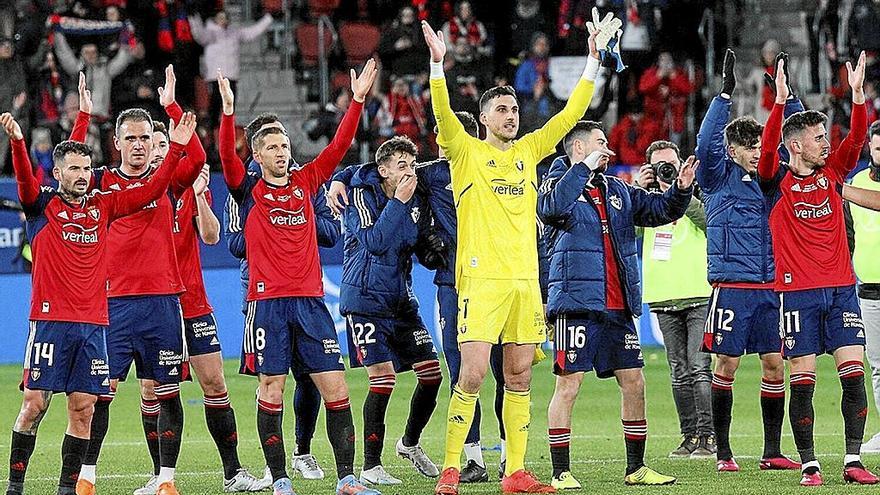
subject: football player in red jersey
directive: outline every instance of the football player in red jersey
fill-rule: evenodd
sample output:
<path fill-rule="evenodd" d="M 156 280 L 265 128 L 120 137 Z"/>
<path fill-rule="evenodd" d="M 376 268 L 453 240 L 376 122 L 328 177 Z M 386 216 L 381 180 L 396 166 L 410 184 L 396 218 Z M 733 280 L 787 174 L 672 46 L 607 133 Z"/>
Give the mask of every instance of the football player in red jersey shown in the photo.
<path fill-rule="evenodd" d="M 336 458 L 339 494 L 377 494 L 364 486 L 353 475 L 354 449 L 354 429 L 342 358 L 333 321 L 324 302 L 321 266 L 318 256 L 316 226 L 312 198 L 328 179 L 352 143 L 366 96 L 377 74 L 375 61 L 369 60 L 359 77 L 351 70 L 352 101 L 333 139 L 315 159 L 298 170 L 290 170 L 290 143 L 285 130 L 270 126 L 257 132 L 252 141 L 254 159 L 261 165 L 261 176 L 247 174 L 245 166 L 235 152 L 234 97 L 227 80 L 218 73 L 218 82 L 223 101 L 223 112 L 219 136 L 219 147 L 225 182 L 238 205 L 244 234 L 249 271 L 248 306 L 242 354 L 242 373 L 259 376 L 257 425 L 263 452 L 272 475 L 275 495 L 294 494 L 286 469 L 282 429 L 283 393 L 288 373 L 309 373 L 325 402 L 328 435 Z"/>
<path fill-rule="evenodd" d="M 784 70 L 777 70 L 775 82 L 777 96 L 762 137 L 763 146 L 758 171 L 765 188 L 777 190 L 770 218 L 776 273 L 775 287 L 780 299 L 780 328 L 783 355 L 789 359 L 791 394 L 789 413 L 796 444 L 802 460 L 802 485 L 815 486 L 823 483 L 813 444 L 814 411 L 812 402 L 816 377 L 816 356 L 826 353 L 834 356 L 842 389 L 842 410 L 845 432 L 844 481 L 875 485 L 880 479 L 862 465 L 859 454 L 865 427 L 867 407 L 863 367 L 865 336 L 855 285 L 856 281 L 847 243 L 841 194 L 847 174 L 855 167 L 866 138 L 867 122 L 863 84 L 865 76 L 865 55 L 863 51 L 855 68 L 847 61 L 848 81 L 852 91 L 852 108 L 850 132 L 837 149 L 831 150 L 825 125 L 827 117 L 818 111 L 801 111 L 790 116 L 782 123 L 783 111 L 789 91 Z M 781 137 L 790 155 L 790 163 L 780 165 L 777 147 Z"/>
<path fill-rule="evenodd" d="M 53 151 L 53 175 L 59 184 L 57 189 L 41 187 L 33 172 L 21 129 L 9 113 L 0 116 L 0 123 L 12 141 L 13 163 L 20 200 L 28 220 L 27 231 L 34 253 L 33 288 L 30 318 L 30 327 L 22 386 L 24 393 L 22 408 L 13 428 L 8 494 L 22 494 L 27 465 L 34 448 L 38 428 L 54 393 L 67 393 L 68 426 L 62 445 L 62 463 L 58 494 L 86 495 L 94 486 L 77 485 L 81 465 L 89 442 L 93 408 L 99 395 L 109 391 L 109 368 L 105 341 L 108 322 L 108 308 L 106 287 L 108 230 L 110 222 L 139 211 L 165 191 L 183 151 L 182 143 L 187 142 L 195 127 L 195 118 L 189 113 L 171 135 L 173 143 L 164 164 L 142 187 L 116 192 L 88 192 L 92 177 L 91 150 L 86 144 L 64 140 Z"/>
<path fill-rule="evenodd" d="M 81 471 L 80 482 L 95 484 L 96 465 L 109 420 L 109 407 L 118 381 L 126 378 L 132 362 L 136 362 L 137 378 L 155 381 L 155 390 L 159 405 L 158 425 L 159 433 L 160 468 L 157 494 L 177 495 L 174 479 L 183 426 L 183 410 L 179 395 L 179 382 L 189 373 L 184 358 L 183 327 L 179 296 L 185 289 L 179 271 L 173 236 L 174 198 L 181 196 L 195 181 L 205 161 L 205 153 L 197 136 L 192 136 L 185 148 L 185 154 L 176 170 L 166 193 L 137 213 L 112 224 L 108 238 L 108 287 L 110 323 L 107 334 L 107 346 L 110 369 L 111 392 L 98 398 L 93 419 L 91 440 Z M 95 187 L 104 192 L 138 187 L 154 173 L 150 166 L 153 132 L 152 119 L 146 111 L 134 108 L 123 111 L 117 116 L 115 144 L 121 155 L 120 166 L 95 171 Z M 166 85 L 158 90 L 169 116 L 176 122 L 184 113 L 174 100 L 173 67 L 166 68 Z M 71 139 L 80 140 L 88 123 L 88 102 L 81 101 L 81 109 Z M 82 79 L 80 99 L 88 100 Z"/>

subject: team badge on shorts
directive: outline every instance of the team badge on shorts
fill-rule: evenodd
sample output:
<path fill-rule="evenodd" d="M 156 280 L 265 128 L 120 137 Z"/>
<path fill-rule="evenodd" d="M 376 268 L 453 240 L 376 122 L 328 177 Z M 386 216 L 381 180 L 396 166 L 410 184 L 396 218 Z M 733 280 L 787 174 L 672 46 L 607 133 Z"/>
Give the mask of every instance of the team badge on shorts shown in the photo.
<path fill-rule="evenodd" d="M 41 371 L 38 369 L 31 369 L 30 372 L 31 379 L 34 381 L 38 381 L 41 375 Z"/>
<path fill-rule="evenodd" d="M 573 349 L 567 351 L 567 358 L 569 362 L 573 364 L 576 362 L 577 358 L 577 351 Z"/>

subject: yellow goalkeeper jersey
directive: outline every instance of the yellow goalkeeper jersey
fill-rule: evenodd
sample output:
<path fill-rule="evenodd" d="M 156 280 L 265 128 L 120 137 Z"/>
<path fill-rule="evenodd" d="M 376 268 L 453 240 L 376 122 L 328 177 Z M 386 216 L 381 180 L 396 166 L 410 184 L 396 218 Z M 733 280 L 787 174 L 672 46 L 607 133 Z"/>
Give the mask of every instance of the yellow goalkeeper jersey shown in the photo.
<path fill-rule="evenodd" d="M 453 193 L 457 215 L 456 282 L 458 286 L 462 276 L 485 279 L 538 279 L 538 270 L 536 213 L 537 201 L 537 163 L 555 151 L 555 147 L 585 113 L 592 98 L 594 83 L 584 78 L 580 79 L 563 110 L 551 118 L 543 127 L 516 140 L 508 150 L 504 151 L 469 135 L 451 109 L 445 78 L 431 78 L 430 83 L 432 104 L 439 130 L 437 141 L 450 163 Z"/>

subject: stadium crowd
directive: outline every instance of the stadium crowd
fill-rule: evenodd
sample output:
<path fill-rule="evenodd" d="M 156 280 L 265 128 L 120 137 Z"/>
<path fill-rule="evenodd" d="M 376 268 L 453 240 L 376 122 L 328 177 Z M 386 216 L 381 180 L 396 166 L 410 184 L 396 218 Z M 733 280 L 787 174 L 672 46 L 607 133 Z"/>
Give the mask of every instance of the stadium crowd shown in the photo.
<path fill-rule="evenodd" d="M 704 76 L 677 61 L 655 38 L 664 28 L 685 32 L 667 16 L 675 1 L 577 2 L 562 0 L 555 23 L 543 21 L 541 2 L 518 0 L 510 33 L 489 30 L 469 1 L 394 5 L 397 16 L 380 43 L 379 57 L 352 69 L 316 125 L 330 140 L 312 161 L 295 163 L 288 131 L 275 114 L 262 114 L 243 127 L 250 152 L 245 162 L 236 150 L 236 46 L 259 36 L 273 20 L 270 12 L 249 27 L 231 27 L 222 6 L 158 0 L 148 17 L 157 20 L 154 40 L 147 44 L 134 18 L 123 20 L 119 5 L 103 5 L 104 21 L 90 20 L 82 2 L 46 17 L 50 29 L 24 15 L 15 32 L 31 34 L 41 73 L 8 92 L 12 105 L 0 114 L 33 254 L 33 288 L 21 410 L 12 430 L 8 495 L 22 495 L 39 425 L 55 393 L 67 393 L 68 427 L 63 440 L 58 495 L 95 495 L 97 468 L 116 391 L 134 363 L 141 396 L 140 412 L 154 475 L 136 494 L 178 495 L 175 475 L 184 426 L 179 384 L 193 371 L 204 394 L 204 416 L 222 462 L 224 492 L 272 491 L 276 495 L 294 495 L 283 436 L 284 391 L 292 373 L 297 435 L 290 469 L 308 479 L 325 477 L 310 447 L 321 405 L 325 412 L 339 495 L 378 495 L 382 486 L 402 483 L 382 466 L 386 415 L 397 374 L 412 371 L 417 379 L 397 453 L 426 478 L 436 478 L 435 495 L 458 495 L 461 484 L 488 481 L 477 415 L 481 386 L 491 369 L 496 382 L 496 418 L 502 432 L 501 485 L 503 493 L 548 493 L 582 487 L 571 471 L 572 410 L 586 372 L 618 381 L 627 485 L 669 485 L 677 480 L 646 465 L 648 426 L 642 352 L 633 319 L 647 302 L 664 334 L 682 440 L 672 457 L 715 457 L 718 472 L 739 472 L 730 437 L 735 376 L 743 355 L 757 354 L 761 362 L 761 412 L 764 440 L 760 469 L 800 471 L 802 487 L 825 483 L 814 441 L 816 357 L 832 354 L 840 383 L 845 452 L 841 466 L 846 483 L 880 484 L 862 462 L 860 453 L 880 451 L 880 436 L 863 443 L 868 412 L 864 364 L 866 352 L 880 394 L 877 309 L 876 216 L 880 206 L 880 133 L 866 50 L 844 58 L 833 93 L 837 121 L 804 105 L 791 78 L 789 56 L 770 41 L 762 49 L 763 72 L 738 83 L 736 53 L 728 48 L 694 145 L 687 148 L 685 113 Z M 243 331 L 240 373 L 257 377 L 257 430 L 267 469 L 255 477 L 239 463 L 236 419 L 226 388 L 215 318 L 202 279 L 198 242 L 219 243 L 223 227 L 230 252 L 241 260 Z M 365 368 L 369 389 L 363 408 L 363 463 L 355 476 L 355 429 L 343 357 L 323 289 L 318 245 L 334 245 L 342 237 L 345 254 L 340 297 L 351 366 Z M 443 378 L 435 344 L 421 318 L 410 280 L 414 259 L 434 271 L 450 390 L 442 464 L 435 463 L 419 442 L 437 404 Z M 551 480 L 547 485 L 526 468 L 533 366 L 551 339 L 555 391 L 547 409 Z M 555 102 L 548 92 L 547 56 L 552 52 L 587 56 L 568 99 Z M 213 141 L 229 196 L 222 222 L 212 210 L 207 145 Z M 345 163 L 364 116 L 378 135 L 373 162 Z M 212 82 L 203 116 L 196 116 L 196 45 L 204 46 L 202 80 Z M 591 101 L 607 96 L 617 105 L 620 119 L 606 134 L 602 108 L 591 118 Z M 786 400 L 799 462 L 780 450 Z M 758 96 L 766 115 L 733 116 L 734 101 Z M 641 165 L 634 185 L 609 173 L 615 161 Z M 351 15 L 381 18 L 385 3 L 356 2 Z M 1 53 L 27 77 L 15 43 L 5 40 Z M 616 90 L 598 94 L 599 73 L 617 73 Z M 81 43 L 78 56 L 67 38 L 110 36 L 111 44 Z M 858 162 L 869 141 L 869 167 L 848 181 Z M 861 28 L 866 5 L 858 4 L 847 25 Z M 149 44 L 166 58 L 146 62 Z M 198 122 L 217 130 L 199 133 Z"/>

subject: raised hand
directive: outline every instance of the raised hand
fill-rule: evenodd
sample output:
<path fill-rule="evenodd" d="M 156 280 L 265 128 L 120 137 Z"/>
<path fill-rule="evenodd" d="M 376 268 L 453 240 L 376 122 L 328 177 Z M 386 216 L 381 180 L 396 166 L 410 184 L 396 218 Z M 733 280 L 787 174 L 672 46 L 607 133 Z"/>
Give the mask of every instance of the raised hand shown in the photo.
<path fill-rule="evenodd" d="M 680 169 L 678 179 L 678 189 L 689 189 L 694 182 L 696 169 L 699 165 L 699 160 L 696 160 L 694 155 L 690 155 Z"/>
<path fill-rule="evenodd" d="M 787 71 L 785 67 L 787 57 L 779 58 L 776 67 L 775 85 L 774 83 L 776 95 L 776 104 L 784 104 L 789 96 L 790 92 L 788 81 Z"/>
<path fill-rule="evenodd" d="M 223 76 L 222 72 L 218 67 L 217 74 L 217 80 L 219 89 L 221 96 L 223 109 L 223 113 L 227 115 L 232 115 L 234 112 L 234 95 L 228 79 Z"/>
<path fill-rule="evenodd" d="M 182 145 L 186 145 L 190 140 L 196 128 L 196 116 L 191 112 L 185 112 L 183 115 L 179 124 L 175 126 L 173 121 L 169 121 L 169 136 L 172 143 L 176 143 Z"/>
<path fill-rule="evenodd" d="M 599 12 L 597 8 L 593 6 L 592 13 L 592 22 L 587 22 L 587 28 L 589 34 L 588 43 L 590 54 L 596 58 L 599 58 L 599 50 L 607 47 L 610 41 L 615 36 L 623 33 L 619 30 L 622 26 L 622 21 L 618 19 L 610 12 L 602 19 L 599 18 Z"/>
<path fill-rule="evenodd" d="M 724 94 L 728 96 L 732 96 L 736 85 L 736 79 L 735 70 L 736 56 L 733 50 L 728 48 L 725 53 L 723 64 L 722 78 L 723 80 L 721 94 Z"/>
<path fill-rule="evenodd" d="M 176 82 L 176 74 L 175 76 L 173 65 L 169 64 L 165 70 L 165 85 L 158 88 L 160 103 L 163 107 L 167 107 L 175 102 Z"/>
<path fill-rule="evenodd" d="M 16 140 L 22 140 L 24 137 L 21 129 L 19 125 L 10 113 L 7 112 L 0 115 L 0 124 L 4 129 L 9 138 Z"/>
<path fill-rule="evenodd" d="M 848 81 L 853 93 L 853 101 L 859 104 L 864 101 L 863 86 L 865 78 L 866 55 L 863 50 L 860 54 L 856 67 L 853 69 L 851 62 L 847 60 L 846 65 L 848 76 Z M 860 102 L 856 102 L 856 99 L 857 94 L 861 95 L 862 101 Z"/>
<path fill-rule="evenodd" d="M 197 179 L 194 182 L 192 187 L 196 196 L 202 195 L 207 189 L 208 185 L 210 181 L 210 168 L 208 164 L 204 164 Z"/>
<path fill-rule="evenodd" d="M 421 23 L 423 34 L 431 54 L 431 61 L 437 63 L 443 61 L 447 49 L 442 31 L 437 31 L 435 32 L 427 22 L 423 20 Z"/>
<path fill-rule="evenodd" d="M 92 108 L 92 104 L 91 93 L 89 89 L 87 89 L 85 76 L 83 72 L 79 72 L 78 90 L 79 96 L 79 111 L 84 113 L 91 114 Z"/>
<path fill-rule="evenodd" d="M 378 73 L 378 69 L 375 61 L 372 57 L 366 63 L 360 75 L 356 77 L 355 69 L 350 69 L 351 88 L 353 95 L 353 99 L 358 102 L 363 103 Z"/>

